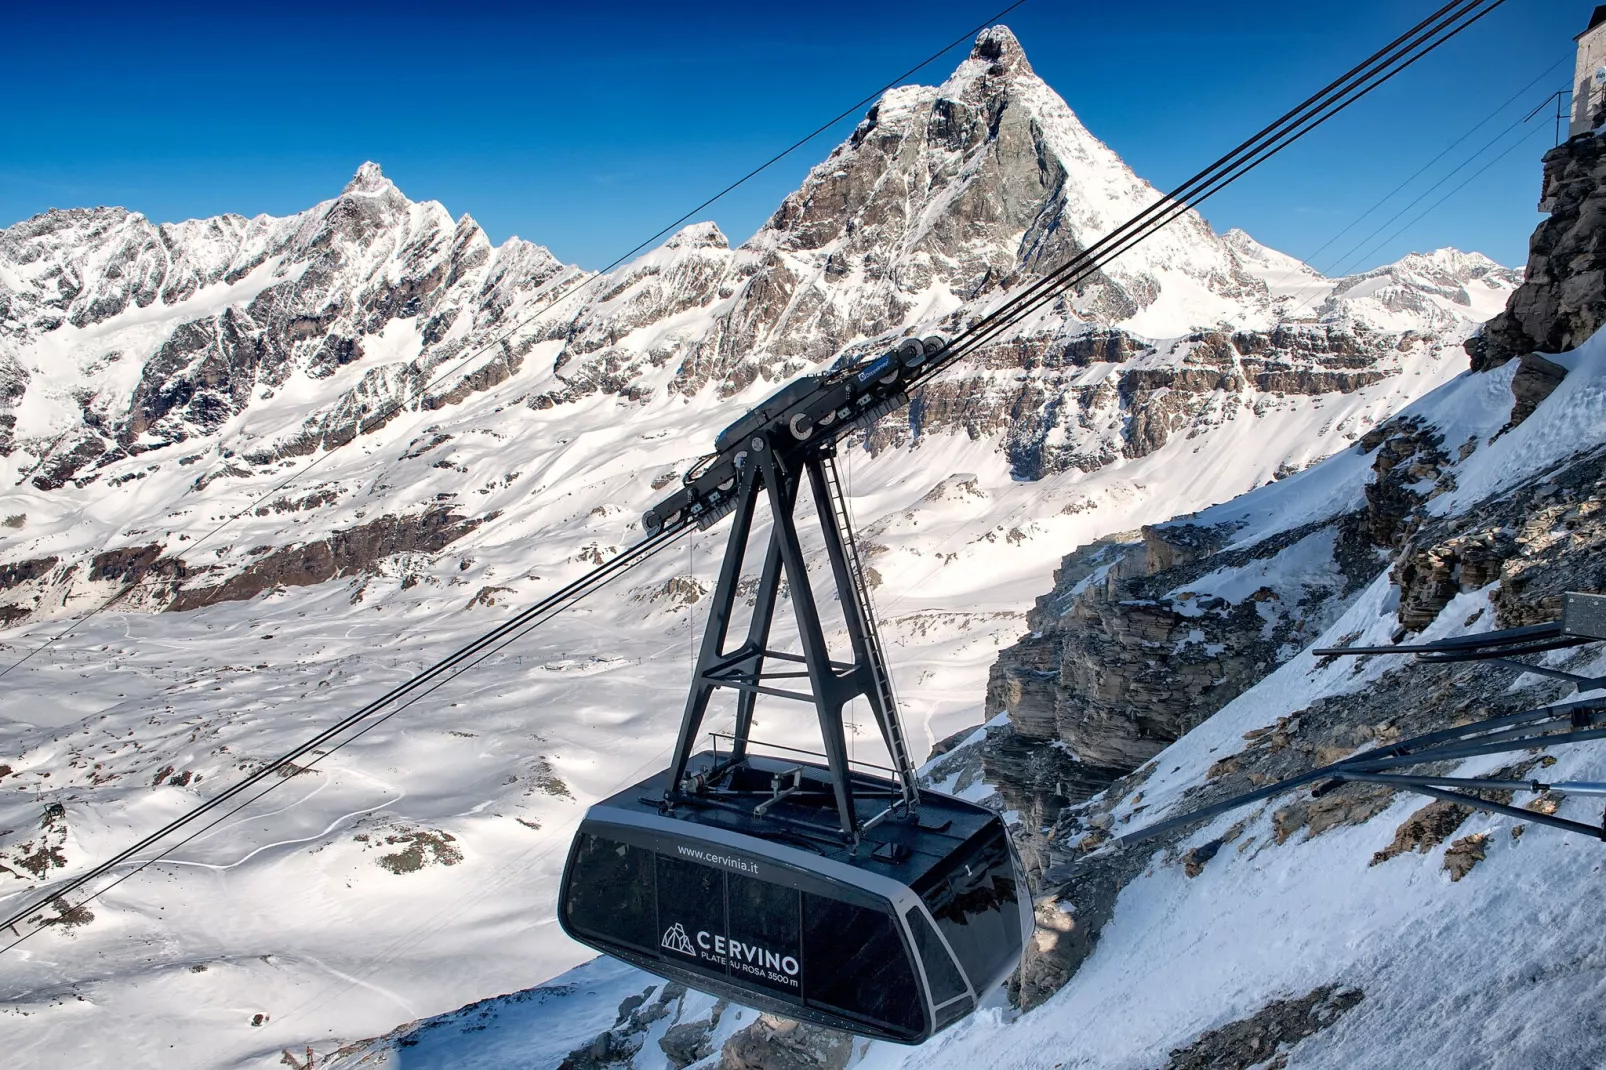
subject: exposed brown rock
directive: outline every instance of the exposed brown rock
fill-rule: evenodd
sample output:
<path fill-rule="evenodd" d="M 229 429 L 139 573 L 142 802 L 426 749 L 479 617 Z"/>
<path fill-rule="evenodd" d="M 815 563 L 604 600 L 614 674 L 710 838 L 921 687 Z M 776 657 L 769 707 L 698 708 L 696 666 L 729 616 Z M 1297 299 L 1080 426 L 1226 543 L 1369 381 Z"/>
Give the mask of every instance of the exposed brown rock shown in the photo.
<path fill-rule="evenodd" d="M 1575 348 L 1606 322 L 1606 237 L 1600 221 L 1606 214 L 1606 140 L 1585 134 L 1568 141 L 1545 154 L 1542 201 L 1551 215 L 1533 233 L 1524 283 L 1511 295 L 1506 308 L 1465 344 L 1473 371 L 1484 371 L 1533 352 L 1558 353 Z"/>
<path fill-rule="evenodd" d="M 491 517 L 464 517 L 446 508 L 406 517 L 387 515 L 354 528 L 339 531 L 317 542 L 276 550 L 257 558 L 222 583 L 210 587 L 180 589 L 166 609 L 180 612 L 224 601 L 248 599 L 275 586 L 306 586 L 357 573 L 383 558 L 402 552 L 436 552 L 475 529 Z"/>
<path fill-rule="evenodd" d="M 1049 896 L 1038 902 L 1034 911 L 1036 927 L 1025 948 L 1020 971 L 1009 981 L 1011 998 L 1024 1010 L 1039 1006 L 1058 991 L 1094 949 L 1096 934 L 1112 913 L 1117 890 L 1105 881 L 1078 888 L 1074 900 L 1069 896 Z"/>
<path fill-rule="evenodd" d="M 1218 839 L 1190 849 L 1184 853 L 1180 860 L 1183 864 L 1185 875 L 1190 878 L 1199 876 L 1208 862 L 1216 856 L 1225 841 Z"/>
<path fill-rule="evenodd" d="M 662 986 L 650 985 L 640 994 L 628 997 L 621 1002 L 614 1026 L 568 1054 L 559 1064 L 557 1070 L 611 1070 L 626 1065 L 642 1050 L 648 1028 L 654 1023 L 678 1013 L 683 1009 L 686 987 L 677 983 L 669 983 Z M 692 1040 L 684 1029 L 677 1037 L 678 1045 L 663 1048 L 665 1056 L 671 1060 Z M 710 1030 L 718 1020 L 724 1005 L 716 1004 L 711 1022 L 699 1023 L 703 1029 Z"/>
<path fill-rule="evenodd" d="M 146 576 L 154 572 L 166 575 L 176 575 L 179 564 L 171 560 L 162 561 L 164 546 L 153 543 L 141 546 L 119 548 L 98 553 L 90 562 L 89 579 L 94 581 L 133 584 L 141 582 Z"/>
<path fill-rule="evenodd" d="M 792 1021 L 765 1014 L 753 1024 L 733 1034 L 722 1047 L 719 1070 L 843 1070 L 852 1054 L 853 1040 L 852 1035 L 816 1026 Z"/>
<path fill-rule="evenodd" d="M 1370 864 L 1374 866 L 1410 851 L 1426 854 L 1453 834 L 1473 812 L 1469 807 L 1446 800 L 1435 800 L 1408 817 L 1397 829 L 1394 839 L 1388 847 L 1374 853 Z"/>
<path fill-rule="evenodd" d="M 1146 525 L 1142 531 L 1147 570 L 1152 574 L 1187 565 L 1217 552 L 1232 539 L 1232 530 L 1224 527 L 1208 528 L 1188 523 L 1171 523 L 1162 525 Z"/>
<path fill-rule="evenodd" d="M 30 482 L 39 490 L 50 491 L 62 487 L 82 469 L 106 453 L 108 444 L 98 434 L 85 430 L 57 444 L 45 455 Z"/>
<path fill-rule="evenodd" d="M 1457 592 L 1474 590 L 1499 578 L 1500 586 L 1493 596 L 1498 627 L 1515 627 L 1559 618 L 1565 590 L 1606 591 L 1606 452 L 1597 450 L 1558 465 L 1554 470 L 1506 490 L 1457 517 L 1430 519 L 1413 535 L 1395 570 L 1401 589 L 1400 621 L 1409 628 L 1423 628 Z"/>
<path fill-rule="evenodd" d="M 1378 450 L 1372 466 L 1377 477 L 1363 488 L 1367 502 L 1366 523 L 1373 544 L 1385 548 L 1397 548 L 1410 533 L 1413 515 L 1427 497 L 1420 486 L 1438 480 L 1449 459 L 1442 450 L 1442 437 L 1419 420 L 1400 420 L 1381 425 L 1361 440 L 1361 448 Z"/>
<path fill-rule="evenodd" d="M 717 1009 L 712 1021 L 684 1022 L 670 1027 L 657 1042 L 673 1070 L 680 1070 L 713 1054 L 711 1039 L 713 1029 L 717 1024 L 720 1015 Z"/>
<path fill-rule="evenodd" d="M 1347 784 L 1316 798 L 1292 802 L 1273 813 L 1275 843 L 1284 844 L 1297 832 L 1304 830 L 1310 838 L 1340 826 L 1362 824 L 1389 807 L 1394 799 L 1394 790 L 1386 785 L 1364 784 Z"/>
<path fill-rule="evenodd" d="M 10 589 L 23 583 L 38 579 L 46 575 L 58 563 L 59 558 L 51 556 L 15 562 L 0 564 L 0 590 Z"/>
<path fill-rule="evenodd" d="M 1478 590 L 1500 577 L 1502 566 L 1515 552 L 1515 543 L 1504 528 L 1457 536 L 1435 545 L 1419 548 L 1413 543 L 1395 567 L 1394 576 L 1402 591 L 1398 617 L 1401 625 L 1410 630 L 1420 630 L 1432 622 L 1444 606 L 1459 593 Z"/>
<path fill-rule="evenodd" d="M 1519 358 L 1519 366 L 1511 382 L 1511 389 L 1515 399 L 1508 427 L 1514 427 L 1524 422 L 1559 385 L 1567 373 L 1565 368 L 1535 353 L 1529 353 Z"/>
<path fill-rule="evenodd" d="M 1489 838 L 1487 834 L 1480 833 L 1456 840 L 1446 851 L 1443 862 L 1443 869 L 1449 873 L 1452 882 L 1457 882 L 1468 874 L 1475 865 L 1486 858 L 1486 848 Z"/>
<path fill-rule="evenodd" d="M 1172 1051 L 1163 1070 L 1247 1070 L 1251 1067 L 1284 1067 L 1288 1065 L 1287 1050 L 1302 1040 L 1330 1026 L 1362 1001 L 1363 993 L 1359 989 L 1327 984 L 1295 999 L 1273 1001 L 1252 1016 L 1204 1033 L 1193 1044 Z"/>

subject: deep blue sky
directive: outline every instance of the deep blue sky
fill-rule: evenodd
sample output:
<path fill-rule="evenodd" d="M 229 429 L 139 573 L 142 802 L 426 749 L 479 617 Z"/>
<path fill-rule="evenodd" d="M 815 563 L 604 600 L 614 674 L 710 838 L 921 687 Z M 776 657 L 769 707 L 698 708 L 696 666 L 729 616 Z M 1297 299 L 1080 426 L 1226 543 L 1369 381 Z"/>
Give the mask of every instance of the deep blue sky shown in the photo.
<path fill-rule="evenodd" d="M 7 13 L 4 58 L 7 115 L 0 141 L 0 226 L 53 207 L 118 203 L 164 221 L 228 212 L 290 214 L 335 194 L 364 159 L 375 159 L 406 194 L 473 215 L 497 242 L 515 233 L 587 267 L 600 267 L 767 157 L 1004 6 L 1009 0 L 812 0 L 807 4 L 475 4 L 185 5 L 31 5 Z M 1263 0 L 1204 3 L 1031 0 L 1007 17 L 1035 67 L 1092 130 L 1156 186 L 1174 185 L 1429 12 L 1434 0 L 1310 4 Z M 1558 59 L 1564 61 L 1392 203 L 1313 260 L 1324 271 L 1346 266 L 1339 255 L 1571 77 L 1571 37 L 1585 26 L 1593 5 L 1555 0 L 1515 0 L 1203 208 L 1217 230 L 1239 225 L 1267 244 L 1303 258 Z M 1521 265 L 1536 216 L 1540 152 L 1551 144 L 1551 122 L 1537 120 L 1518 130 L 1351 256 L 1350 270 L 1446 243 Z M 852 118 L 708 211 L 735 243 L 747 237 L 852 124 Z M 1402 236 L 1372 248 L 1527 131 L 1531 138 Z M 965 54 L 956 49 L 914 80 L 939 82 Z"/>

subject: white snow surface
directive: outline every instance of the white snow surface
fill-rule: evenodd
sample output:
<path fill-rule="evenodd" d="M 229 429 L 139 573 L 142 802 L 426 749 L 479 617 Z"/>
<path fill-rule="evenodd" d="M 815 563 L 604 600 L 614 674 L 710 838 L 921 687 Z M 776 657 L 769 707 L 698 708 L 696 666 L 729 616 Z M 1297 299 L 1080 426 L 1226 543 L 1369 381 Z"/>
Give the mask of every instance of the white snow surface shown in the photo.
<path fill-rule="evenodd" d="M 766 230 L 733 251 L 712 224 L 696 224 L 607 278 L 591 279 L 517 238 L 494 249 L 470 219 L 408 200 L 368 164 L 338 198 L 286 219 L 228 216 L 154 228 L 136 214 L 102 208 L 73 216 L 34 259 L 0 255 L 0 286 L 43 309 L 66 276 L 85 281 L 78 304 L 160 273 L 163 297 L 42 331 L 13 318 L 0 326 L 0 374 L 14 364 L 28 387 L 12 413 L 18 442 L 49 443 L 87 418 L 124 413 L 148 358 L 195 317 L 221 317 L 302 286 L 305 256 L 340 218 L 383 218 L 380 242 L 346 246 L 341 288 L 384 290 L 409 264 L 460 248 L 477 305 L 447 330 L 448 343 L 580 285 L 541 319 L 555 328 L 509 377 L 437 409 L 410 410 L 344 449 L 233 470 L 231 458 L 284 441 L 321 416 L 393 389 L 419 362 L 438 369 L 417 319 L 403 315 L 360 331 L 363 359 L 326 370 L 299 362 L 214 428 L 106 464 L 94 484 L 43 491 L 29 481 L 37 458 L 20 447 L 4 461 L 0 537 L 2 559 L 74 557 L 151 541 L 237 571 L 262 547 L 300 546 L 386 515 L 410 515 L 443 502 L 484 523 L 440 552 L 391 555 L 361 574 L 172 614 L 137 595 L 77 626 L 65 623 L 117 590 L 116 579 L 78 579 L 31 621 L 0 632 L 4 665 L 67 633 L 0 682 L 0 906 L 39 894 L 30 858 L 52 879 L 72 876 L 165 822 L 641 537 L 637 517 L 736 414 L 776 387 L 761 376 L 736 394 L 671 390 L 675 361 L 730 305 L 716 285 L 682 308 L 691 279 L 734 278 L 777 240 Z M 583 808 L 664 763 L 678 722 L 702 607 L 664 593 L 677 577 L 711 588 L 725 533 L 695 536 L 467 675 L 449 683 L 94 901 L 91 924 L 49 928 L 0 958 L 0 1039 L 19 1065 L 281 1066 L 282 1052 L 336 1046 L 560 976 L 591 957 L 556 930 L 552 901 L 565 850 Z M 874 594 L 915 751 L 979 721 L 988 668 L 1066 552 L 1097 537 L 1215 506 L 1264 531 L 1358 498 L 1368 462 L 1349 443 L 1406 403 L 1487 436 L 1507 380 L 1464 375 L 1459 340 L 1509 292 L 1512 274 L 1445 249 L 1353 279 L 1327 280 L 1238 233 L 1217 237 L 1192 213 L 1112 268 L 1112 278 L 1154 280 L 1158 298 L 1120 325 L 1155 340 L 1154 353 L 1124 366 L 1179 367 L 1194 328 L 1264 328 L 1283 319 L 1418 332 L 1375 383 L 1344 394 L 1220 393 L 1208 417 L 1149 454 L 1018 482 L 1004 453 L 1006 432 L 937 434 L 873 454 L 856 444 L 840 461 L 879 585 Z M 1167 869 L 1131 891 L 1093 962 L 1052 1005 L 1001 1032 L 1002 1011 L 987 1011 L 914 1056 L 874 1046 L 865 1064 L 1050 1066 L 1111 1045 L 1096 1065 L 1139 1065 L 1189 1028 L 1291 980 L 1319 958 L 1267 952 L 1256 940 L 1332 883 L 1351 884 L 1360 837 L 1380 835 L 1381 822 L 1179 885 Z M 1083 245 L 1155 196 L 1026 67 L 1014 90 L 1071 175 L 1065 210 Z M 635 362 L 630 396 L 602 389 L 543 409 L 529 400 L 566 382 L 555 361 L 570 321 Z M 1518 457 L 1509 440 L 1599 434 L 1598 361 L 1581 350 L 1575 371 L 1532 421 L 1473 458 Z M 1387 925 L 1440 886 L 1431 866 L 1388 909 L 1356 921 L 1354 905 L 1330 895 L 1332 963 L 1359 964 L 1394 947 Z M 1205 725 L 1259 725 L 1323 680 L 1298 659 Z M 529 1008 L 543 1060 L 593 1019 L 567 1020 L 573 1000 Z M 888 95 L 881 120 L 974 85 L 986 73 L 969 60 L 940 90 L 911 86 Z M 809 724 L 760 705 L 760 733 L 778 743 L 813 745 Z M 934 284 L 907 311 L 909 327 L 952 311 L 953 292 Z M 328 493 L 318 508 L 247 508 L 314 461 L 318 468 L 267 504 Z M 1546 866 L 1592 866 L 1585 849 L 1524 840 Z M 107 266 L 119 234 L 151 231 L 146 260 Z M 604 1003 L 626 981 L 596 965 L 581 976 Z M 1083 330 L 1075 313 L 1044 313 L 1030 329 Z M 1113 367 L 1093 362 L 1056 388 L 1096 385 Z M 799 276 L 823 271 L 824 256 L 786 251 Z M 1458 491 L 1516 476 L 1492 462 Z M 476 1065 L 471 1036 L 438 1065 Z M 875 758 L 867 725 L 853 739 L 858 756 Z M 900 246 L 901 263 L 919 263 L 918 234 Z M 40 827 L 53 803 L 65 806 L 65 826 Z M 1176 745 L 1197 773 L 1194 735 Z M 1379 935 L 1344 944 L 1345 924 Z M 810 177 L 829 177 L 846 145 Z M 1218 881 L 1214 908 L 1194 902 Z M 1268 913 L 1245 921 L 1244 897 Z M 1307 469 L 1240 499 L 1282 472 Z"/>
<path fill-rule="evenodd" d="M 848 1065 L 856 1070 L 973 1070 L 978 1066 L 1031 1070 L 1132 1070 L 1156 1066 L 1204 1032 L 1252 1015 L 1274 999 L 1299 997 L 1324 984 L 1359 988 L 1363 1001 L 1330 1027 L 1285 1050 L 1291 1066 L 1316 1069 L 1596 1067 L 1606 1026 L 1606 941 L 1590 891 L 1606 872 L 1606 858 L 1595 841 L 1533 826 L 1518 840 L 1507 817 L 1475 813 L 1455 835 L 1487 834 L 1487 858 L 1456 883 L 1442 866 L 1445 846 L 1369 864 L 1423 799 L 1405 794 L 1368 822 L 1274 843 L 1272 817 L 1282 798 L 1200 825 L 1177 850 L 1208 843 L 1247 817 L 1242 833 L 1193 879 L 1157 849 L 1147 871 L 1123 889 L 1093 953 L 1058 994 L 1028 1013 L 996 1002 L 917 1049 L 861 1042 Z M 1606 331 L 1567 356 L 1567 393 L 1557 390 L 1518 430 L 1496 437 L 1489 392 L 1510 374 L 1464 374 L 1410 406 L 1452 443 L 1473 438 L 1479 447 L 1455 469 L 1463 487 L 1508 487 L 1579 451 L 1606 445 L 1606 429 L 1587 417 L 1606 382 Z M 1157 771 L 1115 811 L 1117 834 L 1170 815 L 1214 762 L 1245 747 L 1242 736 L 1332 695 L 1361 691 L 1397 663 L 1381 657 L 1357 664 L 1300 653 L 1153 759 Z M 568 1052 L 544 1039 L 567 1017 L 551 998 L 529 1010 L 523 996 L 432 1020 L 355 1050 L 337 1066 L 450 1067 L 487 1049 L 500 1053 L 486 1069 L 555 1065 Z M 1283 512 L 1299 515 L 1305 501 L 1343 502 L 1364 480 L 1353 451 L 1201 514 L 1206 519 L 1243 521 L 1254 538 L 1284 528 Z M 1312 646 L 1388 644 L 1396 628 L 1395 591 L 1386 572 L 1357 596 Z M 1491 587 L 1457 596 L 1414 642 L 1492 627 Z M 1553 781 L 1606 779 L 1606 740 L 1556 749 Z M 618 981 L 599 1000 L 641 992 L 656 980 L 599 959 L 553 983 L 566 986 Z M 1296 582 L 1331 565 L 1301 543 L 1277 559 L 1281 577 L 1254 570 L 1229 582 Z M 1586 823 L 1599 821 L 1598 801 L 1576 796 L 1563 802 L 1559 815 Z M 1509 755 L 1464 761 L 1455 775 L 1490 775 Z M 654 1041 L 628 1064 L 646 1070 L 667 1066 Z M 1189 587 L 1226 594 L 1226 574 L 1204 578 Z M 1606 672 L 1606 654 L 1570 668 L 1590 676 Z M 1497 448 L 1521 431 L 1529 436 L 1529 450 Z M 1512 681 L 1514 692 L 1537 681 L 1529 675 Z M 418 1047 L 394 1045 L 403 1036 L 420 1038 Z M 714 1070 L 718 1051 L 696 1069 Z M 1548 452 L 1532 444 L 1565 441 Z"/>

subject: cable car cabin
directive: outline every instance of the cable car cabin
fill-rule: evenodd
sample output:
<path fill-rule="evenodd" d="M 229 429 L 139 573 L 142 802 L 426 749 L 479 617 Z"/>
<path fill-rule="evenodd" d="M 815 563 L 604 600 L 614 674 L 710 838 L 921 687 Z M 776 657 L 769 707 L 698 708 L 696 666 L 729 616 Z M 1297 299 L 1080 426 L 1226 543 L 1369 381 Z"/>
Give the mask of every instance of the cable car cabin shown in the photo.
<path fill-rule="evenodd" d="M 560 891 L 559 919 L 564 931 L 579 942 L 671 980 L 766 1011 L 866 1036 L 915 1045 L 964 1017 L 1015 969 L 1033 924 L 1032 907 L 1002 820 L 982 806 L 923 791 L 917 821 L 898 816 L 870 826 L 853 852 L 832 823 L 831 774 L 824 766 L 750 755 L 716 773 L 720 787 L 664 813 L 665 771 L 590 808 L 571 847 Z M 892 781 L 854 773 L 855 802 L 866 821 L 899 791 Z M 688 773 L 706 776 L 717 760 L 707 752 L 691 756 Z"/>

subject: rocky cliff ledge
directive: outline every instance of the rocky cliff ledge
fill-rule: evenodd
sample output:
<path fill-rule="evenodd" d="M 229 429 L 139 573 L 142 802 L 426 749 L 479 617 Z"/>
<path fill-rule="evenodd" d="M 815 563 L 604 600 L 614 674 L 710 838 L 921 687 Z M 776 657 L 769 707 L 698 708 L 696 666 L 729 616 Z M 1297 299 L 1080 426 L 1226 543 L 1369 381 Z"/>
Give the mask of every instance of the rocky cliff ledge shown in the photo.
<path fill-rule="evenodd" d="M 1450 384 L 1405 415 L 1381 425 L 1352 449 L 1372 460 L 1341 455 L 1285 482 L 1326 481 L 1325 493 L 1267 487 L 1199 515 L 1100 540 L 1069 555 L 1027 621 L 1033 632 L 1003 652 L 992 670 L 986 712 L 1008 714 L 1008 728 L 993 728 L 984 753 L 987 777 L 1022 818 L 1019 839 L 1040 893 L 1039 929 L 1018 982 L 1022 1005 L 1035 1005 L 1063 985 L 1090 953 L 1122 887 L 1155 861 L 1153 851 L 1102 853 L 1098 849 L 1144 809 L 1141 789 L 1158 768 L 1152 757 L 1284 663 L 1338 621 L 1362 587 L 1385 581 L 1384 613 L 1395 618 L 1395 640 L 1435 624 L 1450 603 L 1476 607 L 1454 630 L 1525 625 L 1557 617 L 1563 590 L 1606 590 L 1606 445 L 1592 439 L 1527 449 L 1555 459 L 1544 463 L 1501 447 L 1500 459 L 1477 456 L 1538 412 L 1578 362 L 1564 354 L 1590 338 L 1606 320 L 1606 142 L 1586 135 L 1545 155 L 1544 206 L 1552 214 L 1534 233 L 1527 280 L 1467 347 L 1474 378 Z M 1566 688 L 1528 678 L 1519 694 L 1508 675 L 1458 665 L 1390 667 L 1363 690 L 1340 689 L 1246 734 L 1240 751 L 1221 755 L 1188 797 L 1200 805 L 1302 771 L 1376 742 L 1533 705 Z M 1275 799 L 1273 847 L 1380 815 L 1394 798 L 1388 788 L 1350 786 L 1326 796 Z M 1445 843 L 1472 811 L 1438 802 L 1413 815 L 1373 863 Z M 1244 830 L 1242 823 L 1212 844 L 1181 851 L 1182 834 L 1153 844 L 1192 878 Z M 1467 416 L 1482 376 L 1506 376 L 1512 397 L 1508 417 L 1497 400 L 1480 423 Z M 1475 843 L 1445 854 L 1454 881 L 1482 856 Z M 1478 500 L 1435 502 L 1468 480 L 1491 489 Z M 1524 479 L 1487 470 L 1511 465 L 1531 470 Z M 1333 505 L 1296 514 L 1315 497 Z"/>
<path fill-rule="evenodd" d="M 1386 551 L 1400 547 L 1413 524 L 1408 518 L 1434 488 L 1444 459 L 1437 436 L 1417 420 L 1382 424 L 1353 448 L 1374 457 L 1363 503 L 1258 538 L 1242 522 L 1183 519 L 1098 541 L 1065 557 L 1054 586 L 1027 617 L 1032 633 L 1001 653 L 990 674 L 986 716 L 1008 713 L 1009 729 L 994 730 L 985 754 L 987 777 L 1032 826 L 1051 823 L 1063 806 L 1086 799 L 1139 766 L 1300 650 L 1330 625 L 1350 597 L 1387 567 Z"/>
<path fill-rule="evenodd" d="M 1558 353 L 1575 348 L 1606 322 L 1606 139 L 1587 134 L 1573 138 L 1545 154 L 1540 208 L 1551 215 L 1536 228 L 1530 242 L 1530 254 L 1523 284 L 1511 295 L 1506 308 L 1465 344 L 1474 372 L 1491 369 L 1532 353 Z"/>

